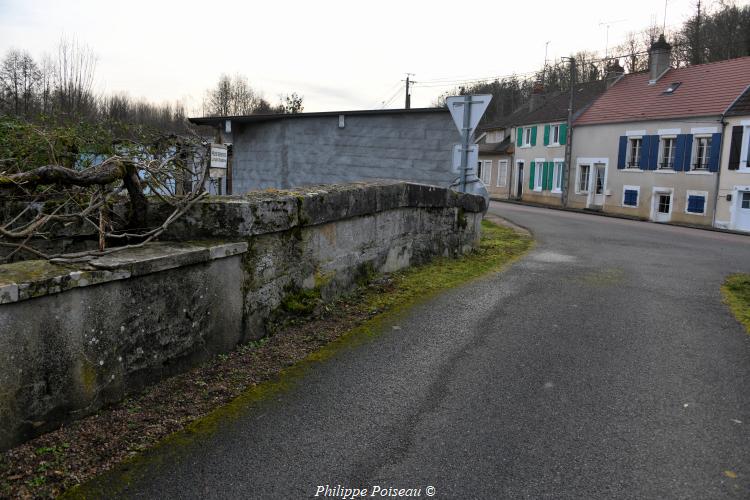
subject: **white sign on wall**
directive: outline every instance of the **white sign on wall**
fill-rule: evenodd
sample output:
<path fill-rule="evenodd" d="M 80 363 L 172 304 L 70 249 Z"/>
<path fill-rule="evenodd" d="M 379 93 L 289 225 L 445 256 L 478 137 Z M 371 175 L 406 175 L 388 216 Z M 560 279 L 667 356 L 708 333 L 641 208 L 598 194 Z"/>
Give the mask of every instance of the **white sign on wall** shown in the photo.
<path fill-rule="evenodd" d="M 211 161 L 210 168 L 221 168 L 226 169 L 228 156 L 227 146 L 222 144 L 211 144 Z"/>
<path fill-rule="evenodd" d="M 228 157 L 228 153 L 227 146 L 222 144 L 211 144 L 210 151 L 210 161 L 209 176 L 212 178 L 222 178 L 226 176 Z"/>

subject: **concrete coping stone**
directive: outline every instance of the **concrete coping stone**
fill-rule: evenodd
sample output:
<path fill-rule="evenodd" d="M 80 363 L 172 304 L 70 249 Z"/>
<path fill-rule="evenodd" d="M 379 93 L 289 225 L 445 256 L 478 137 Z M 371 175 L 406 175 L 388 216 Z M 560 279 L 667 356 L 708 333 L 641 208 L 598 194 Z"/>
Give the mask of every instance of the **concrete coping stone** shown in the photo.
<path fill-rule="evenodd" d="M 243 195 L 227 196 L 211 196 L 197 203 L 190 212 L 173 223 L 162 238 L 174 240 L 212 238 L 236 240 L 263 234 L 289 230 L 296 227 L 313 226 L 403 208 L 456 208 L 472 214 L 485 211 L 485 202 L 482 196 L 465 193 L 460 193 L 446 187 L 392 180 L 376 180 L 343 184 L 317 185 L 284 190 L 272 189 L 249 192 Z M 156 204 L 152 213 L 162 218 L 171 207 Z"/>
<path fill-rule="evenodd" d="M 32 260 L 0 265 L 0 304 L 8 304 L 83 287 L 115 281 L 242 254 L 247 252 L 248 246 L 247 242 L 224 242 L 190 241 L 188 242 L 154 242 L 141 247 L 125 249 L 114 253 L 94 258 L 88 262 L 72 264 L 58 264 L 43 260 Z"/>

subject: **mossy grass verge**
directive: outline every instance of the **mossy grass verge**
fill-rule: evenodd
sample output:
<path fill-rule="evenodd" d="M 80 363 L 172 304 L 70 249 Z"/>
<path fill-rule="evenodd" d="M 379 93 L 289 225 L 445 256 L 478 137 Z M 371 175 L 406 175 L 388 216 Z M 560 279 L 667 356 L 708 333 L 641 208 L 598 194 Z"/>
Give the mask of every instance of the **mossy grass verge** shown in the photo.
<path fill-rule="evenodd" d="M 236 351 L 220 356 L 189 372 L 163 381 L 143 392 L 98 413 L 33 440 L 0 455 L 0 497 L 46 497 L 89 498 L 112 495 L 124 488 L 143 472 L 178 458 L 192 450 L 219 427 L 299 383 L 311 367 L 377 337 L 383 329 L 414 305 L 427 300 L 441 292 L 503 268 L 526 252 L 532 245 L 531 237 L 485 221 L 479 249 L 457 259 L 440 257 L 427 264 L 382 276 L 369 275 L 352 294 L 330 303 L 321 303 L 316 296 L 294 296 L 288 307 L 295 321 L 272 336 L 240 346 Z"/>
<path fill-rule="evenodd" d="M 722 287 L 722 292 L 724 300 L 737 320 L 744 326 L 746 332 L 750 334 L 750 274 L 735 274 L 729 276 L 725 281 Z"/>

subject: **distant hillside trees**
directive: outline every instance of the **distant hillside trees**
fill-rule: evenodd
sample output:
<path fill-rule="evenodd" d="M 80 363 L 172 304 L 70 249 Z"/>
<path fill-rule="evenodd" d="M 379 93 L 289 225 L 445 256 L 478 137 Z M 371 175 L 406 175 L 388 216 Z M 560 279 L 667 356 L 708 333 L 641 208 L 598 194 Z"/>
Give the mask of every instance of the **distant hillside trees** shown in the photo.
<path fill-rule="evenodd" d="M 696 2 L 696 9 L 693 15 L 675 31 L 665 33 L 673 47 L 672 62 L 675 67 L 712 62 L 750 55 L 750 5 L 739 6 L 729 1 L 721 0 L 707 10 L 704 2 L 699 6 Z M 525 104 L 535 83 L 542 84 L 545 92 L 567 91 L 570 85 L 570 63 L 560 61 L 526 75 L 508 77 L 491 81 L 479 81 L 454 88 L 441 95 L 433 104 L 438 107 L 443 106 L 447 96 L 482 93 L 493 94 L 493 99 L 483 118 L 482 124 L 497 122 Z M 583 51 L 572 56 L 576 62 L 576 83 L 595 81 L 605 77 L 608 66 L 617 60 L 628 74 L 648 70 L 648 49 L 662 32 L 662 27 L 654 25 L 640 31 L 629 32 L 622 44 L 609 48 L 605 57 L 595 52 Z"/>

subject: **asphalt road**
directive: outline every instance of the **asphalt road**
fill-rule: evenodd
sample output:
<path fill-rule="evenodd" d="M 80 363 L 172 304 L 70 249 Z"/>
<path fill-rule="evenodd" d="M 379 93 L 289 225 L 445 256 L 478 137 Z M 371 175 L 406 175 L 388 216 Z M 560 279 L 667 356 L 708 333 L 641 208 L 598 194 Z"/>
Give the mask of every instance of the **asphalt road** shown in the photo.
<path fill-rule="evenodd" d="M 247 410 L 209 436 L 197 437 L 178 454 L 163 450 L 147 471 L 134 474 L 125 496 L 143 498 L 313 498 L 318 486 L 373 487 L 421 488 L 422 499 L 431 485 L 437 498 L 750 498 L 750 339 L 721 302 L 720 285 L 727 273 L 750 272 L 750 237 L 495 203 L 490 210 L 532 230 L 537 241 L 534 251 L 504 272 L 484 278 L 418 306 L 372 342 L 353 348 L 320 365 L 286 393 Z"/>

